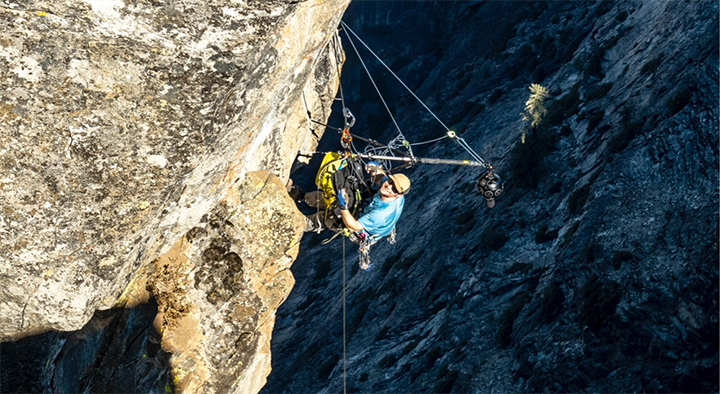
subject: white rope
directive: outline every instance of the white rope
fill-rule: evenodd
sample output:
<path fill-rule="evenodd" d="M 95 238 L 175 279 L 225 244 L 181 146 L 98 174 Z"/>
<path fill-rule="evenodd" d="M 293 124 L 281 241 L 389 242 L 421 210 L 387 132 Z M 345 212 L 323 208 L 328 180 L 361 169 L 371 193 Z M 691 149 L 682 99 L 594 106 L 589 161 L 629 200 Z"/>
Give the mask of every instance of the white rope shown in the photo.
<path fill-rule="evenodd" d="M 475 152 L 474 152 L 464 139 L 460 137 L 456 137 L 456 138 L 458 142 L 475 160 L 484 165 L 486 165 L 485 161 Z"/>
<path fill-rule="evenodd" d="M 341 21 L 342 26 L 353 34 L 365 47 L 398 81 L 406 88 L 431 115 L 448 131 L 450 130 L 430 109 L 391 69 L 383 62 L 378 55 L 374 53 L 365 42 L 357 36 L 358 35 L 343 22 L 345 21 Z"/>
<path fill-rule="evenodd" d="M 382 101 L 389 113 L 390 111 L 381 94 L 377 86 L 371 76 L 354 43 L 347 32 L 348 31 L 382 64 L 421 105 L 450 133 L 451 131 L 415 93 L 403 82 L 371 48 L 343 21 L 340 22 L 346 31 L 346 35 L 372 82 Z M 469 145 L 463 138 L 458 137 L 454 137 L 460 146 L 468 152 L 473 159 L 486 166 L 486 163 Z M 419 143 L 405 145 L 410 152 L 412 158 L 411 146 L 429 143 L 438 141 L 448 137 L 447 135 L 436 139 Z M 391 113 L 390 115 L 397 128 L 400 135 L 405 142 L 406 140 Z"/>
<path fill-rule="evenodd" d="M 346 31 L 346 35 L 357 56 L 366 72 L 369 78 L 380 98 L 388 113 L 391 118 L 397 129 L 399 134 L 402 135 L 402 132 L 400 128 L 380 91 L 370 73 L 354 43 L 351 38 Z M 344 22 L 341 23 L 344 25 Z"/>
<path fill-rule="evenodd" d="M 412 146 L 416 146 L 425 144 L 432 143 L 439 141 L 446 138 L 450 138 L 446 135 L 442 137 L 440 137 L 435 139 L 422 142 L 413 143 L 409 144 Z"/>

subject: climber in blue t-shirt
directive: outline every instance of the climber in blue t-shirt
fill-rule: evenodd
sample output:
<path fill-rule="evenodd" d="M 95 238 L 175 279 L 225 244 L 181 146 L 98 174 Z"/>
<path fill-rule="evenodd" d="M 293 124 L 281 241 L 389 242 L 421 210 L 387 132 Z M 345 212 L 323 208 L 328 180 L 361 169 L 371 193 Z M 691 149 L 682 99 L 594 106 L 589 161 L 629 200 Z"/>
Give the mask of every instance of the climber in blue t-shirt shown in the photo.
<path fill-rule="evenodd" d="M 370 174 L 372 182 L 371 188 L 375 193 L 370 203 L 364 210 L 364 214 L 357 219 L 351 214 L 345 202 L 348 198 L 344 188 L 337 195 L 338 209 L 336 211 L 343 224 L 335 222 L 334 214 L 326 216 L 324 211 L 325 207 L 320 191 L 309 192 L 303 196 L 308 205 L 319 208 L 318 213 L 306 217 L 306 226 L 305 231 L 319 232 L 327 228 L 338 231 L 338 226 L 343 226 L 356 233 L 364 232 L 369 236 L 375 239 L 391 234 L 394 227 L 402 213 L 404 205 L 404 196 L 410 188 L 410 180 L 404 174 L 393 174 L 387 175 L 382 169 L 378 163 L 371 161 L 365 167 L 365 171 Z"/>
<path fill-rule="evenodd" d="M 382 237 L 390 234 L 402 213 L 404 205 L 404 196 L 410 188 L 410 180 L 404 174 L 394 174 L 386 175 L 380 166 L 374 162 L 369 162 L 365 169 L 369 172 L 373 181 L 373 189 L 377 190 L 370 204 L 365 209 L 365 213 L 356 220 L 348 210 L 345 201 L 344 189 L 337 197 L 343 223 L 349 229 L 356 232 L 363 231 L 373 237 Z"/>

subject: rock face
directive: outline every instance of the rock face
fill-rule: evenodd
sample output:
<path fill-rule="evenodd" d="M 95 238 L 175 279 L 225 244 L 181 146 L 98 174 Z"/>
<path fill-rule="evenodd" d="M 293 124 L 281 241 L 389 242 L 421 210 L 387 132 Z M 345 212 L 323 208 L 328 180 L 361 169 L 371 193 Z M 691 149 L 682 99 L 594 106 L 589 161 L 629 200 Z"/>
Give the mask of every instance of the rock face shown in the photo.
<path fill-rule="evenodd" d="M 255 393 L 264 385 L 270 364 L 270 341 L 276 309 L 289 293 L 294 281 L 289 269 L 296 256 L 305 224 L 304 216 L 299 213 L 280 179 L 265 172 L 250 172 L 198 226 L 193 228 L 176 246 L 156 261 L 153 273 L 148 280 L 150 290 L 159 305 L 155 326 L 162 335 L 162 348 L 175 356 L 169 361 L 175 375 L 175 388 L 184 392 L 224 392 Z"/>
<path fill-rule="evenodd" d="M 342 242 L 318 245 L 323 236 L 305 237 L 293 269 L 297 285 L 279 311 L 273 341 L 273 369 L 264 392 L 339 392 L 344 384 L 343 345 L 347 346 L 347 392 L 713 392 L 718 391 L 718 2 L 641 1 L 595 2 L 370 2 L 350 5 L 345 20 L 433 111 L 494 166 L 506 182 L 504 194 L 490 211 L 473 189 L 479 174 L 472 169 L 419 165 L 407 173 L 414 183 L 398 226 L 397 245 L 374 245 L 370 256 L 376 264 L 370 272 L 357 271 L 357 254 L 346 252 L 348 280 L 344 288 Z M 397 133 L 357 60 L 349 54 L 342 77 L 347 104 L 357 117 L 353 132 L 387 142 Z M 361 52 L 410 143 L 442 137 L 446 131 L 365 53 Z M 523 122 L 520 117 L 532 83 L 540 83 L 550 91 L 544 121 L 520 143 Z M 467 158 L 467 154 L 450 140 L 416 148 L 419 157 Z"/>
<path fill-rule="evenodd" d="M 32 1 L 0 7 L 0 67 L 2 95 L 0 103 L 0 209 L 0 340 L 9 341 L 50 330 L 72 331 L 81 329 L 97 310 L 134 305 L 147 298 L 146 285 L 157 299 L 159 314 L 156 322 L 164 349 L 174 355 L 171 362 L 177 387 L 192 392 L 254 392 L 262 385 L 269 368 L 268 342 L 275 309 L 293 284 L 288 270 L 299 238 L 299 213 L 283 188 L 298 149 L 313 149 L 322 131 L 309 120 L 327 121 L 344 55 L 332 37 L 349 0 L 266 1 L 75 1 L 56 3 Z M 44 389 L 82 391 L 90 386 L 71 385 Z M 68 338 L 61 335 L 55 345 L 59 350 Z"/>

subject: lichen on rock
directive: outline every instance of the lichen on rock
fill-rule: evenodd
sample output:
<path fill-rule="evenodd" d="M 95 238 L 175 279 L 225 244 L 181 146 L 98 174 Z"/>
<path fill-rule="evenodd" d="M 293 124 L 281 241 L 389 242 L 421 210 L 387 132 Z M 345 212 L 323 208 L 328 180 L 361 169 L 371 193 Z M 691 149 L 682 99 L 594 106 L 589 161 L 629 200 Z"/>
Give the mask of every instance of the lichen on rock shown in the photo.
<path fill-rule="evenodd" d="M 229 188 L 249 171 L 267 168 L 286 179 L 296 150 L 312 148 L 321 134 L 306 118 L 309 110 L 316 119 L 325 120 L 337 85 L 337 67 L 325 67 L 327 72 L 318 78 L 316 66 L 342 58 L 329 43 L 348 1 L 278 1 L 229 3 L 214 1 L 198 4 L 180 0 L 171 3 L 70 1 L 58 4 L 35 1 L 0 8 L 1 89 L 7 92 L 0 103 L 3 132 L 0 137 L 0 187 L 2 191 L 0 225 L 0 338 L 7 340 L 50 329 L 72 330 L 81 328 L 96 309 L 111 307 L 136 270 L 164 253 L 218 203 Z"/>
<path fill-rule="evenodd" d="M 154 326 L 162 335 L 164 349 L 173 354 L 170 364 L 177 378 L 176 387 L 185 392 L 257 392 L 270 372 L 269 342 L 275 311 L 291 290 L 294 280 L 289 268 L 297 253 L 298 243 L 304 228 L 304 218 L 288 195 L 284 185 L 277 177 L 262 171 L 248 173 L 243 182 L 231 190 L 223 201 L 207 217 L 173 248 L 155 262 L 155 271 L 148 281 L 148 286 L 158 303 L 158 315 Z"/>
<path fill-rule="evenodd" d="M 176 354 L 177 380 L 185 386 L 209 391 L 234 387 L 258 387 L 264 375 L 224 375 L 229 381 L 209 383 L 213 372 L 231 365 L 259 365 L 267 361 L 273 312 L 293 283 L 288 268 L 294 257 L 299 236 L 292 224 L 298 211 L 286 210 L 279 200 L 298 149 L 314 149 L 323 130 L 307 117 L 326 122 L 336 92 L 343 53 L 331 40 L 349 0 L 194 2 L 183 0 L 168 2 L 125 1 L 99 2 L 72 0 L 60 3 L 32 1 L 0 7 L 0 87 L 6 93 L 0 100 L 0 291 L 0 340 L 7 341 L 50 330 L 71 331 L 80 329 L 97 310 L 143 302 L 145 285 L 158 300 L 159 310 L 156 326 L 164 330 L 164 344 L 168 350 L 201 349 L 195 335 L 215 336 L 228 352 L 207 349 L 201 354 Z M 245 222 L 227 226 L 243 217 L 251 223 L 268 222 L 277 227 L 240 228 Z M 226 320 L 207 323 L 203 314 L 215 307 Z M 275 200 L 275 206 L 257 202 L 257 195 Z M 247 174 L 260 170 L 269 171 L 263 179 Z M 229 349 L 234 347 L 246 349 L 247 357 Z M 166 258 L 176 252 L 176 262 Z"/>

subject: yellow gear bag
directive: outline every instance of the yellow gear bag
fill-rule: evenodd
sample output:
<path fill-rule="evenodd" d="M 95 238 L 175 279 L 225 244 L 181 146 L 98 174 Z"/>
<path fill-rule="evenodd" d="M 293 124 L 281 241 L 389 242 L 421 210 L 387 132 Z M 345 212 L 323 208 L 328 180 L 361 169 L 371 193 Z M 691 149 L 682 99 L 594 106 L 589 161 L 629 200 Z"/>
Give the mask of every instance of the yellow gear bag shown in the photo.
<path fill-rule="evenodd" d="M 323 197 L 326 207 L 330 207 L 335 202 L 336 197 L 331 177 L 333 173 L 344 167 L 345 163 L 345 158 L 340 153 L 334 152 L 327 152 L 324 157 L 317 173 L 315 183 L 319 190 L 322 191 Z"/>

